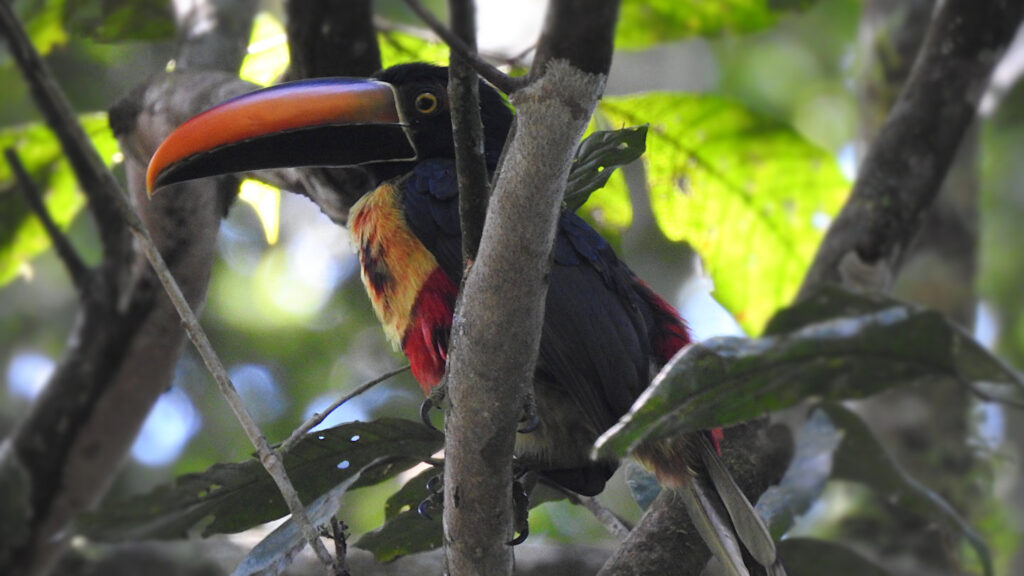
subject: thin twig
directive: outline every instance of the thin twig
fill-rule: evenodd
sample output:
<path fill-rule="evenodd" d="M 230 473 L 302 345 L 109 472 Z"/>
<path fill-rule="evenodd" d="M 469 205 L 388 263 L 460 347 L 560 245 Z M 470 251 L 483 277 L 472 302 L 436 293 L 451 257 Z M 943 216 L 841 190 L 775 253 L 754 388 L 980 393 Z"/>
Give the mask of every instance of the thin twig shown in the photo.
<path fill-rule="evenodd" d="M 405 2 L 424 22 L 435 33 L 455 52 L 469 63 L 477 72 L 482 77 L 506 94 L 511 94 L 527 85 L 528 81 L 527 77 L 512 77 L 480 58 L 479 54 L 443 24 L 417 0 L 405 0 Z"/>
<path fill-rule="evenodd" d="M 539 481 L 548 487 L 563 494 L 571 504 L 582 506 L 589 510 L 607 532 L 619 540 L 623 540 L 628 537 L 632 529 L 627 523 L 595 498 L 582 495 L 569 490 L 540 476 Z"/>
<path fill-rule="evenodd" d="M 318 425 L 326 419 L 328 415 L 343 404 L 355 397 L 364 393 L 380 383 L 396 375 L 409 369 L 409 364 L 405 366 L 392 370 L 367 381 L 338 399 L 329 406 L 322 412 L 316 413 L 300 426 L 294 430 L 290 436 L 276 449 L 282 456 L 288 452 L 314 427 Z"/>
<path fill-rule="evenodd" d="M 58 256 L 66 268 L 73 283 L 79 294 L 84 294 L 88 280 L 89 270 L 73 246 L 54 221 L 44 203 L 40 191 L 25 169 L 18 156 L 17 152 L 12 148 L 6 148 L 4 153 L 8 163 L 11 167 L 15 178 L 30 208 L 39 219 L 51 241 Z"/>
<path fill-rule="evenodd" d="M 620 540 L 623 540 L 629 536 L 631 529 L 626 523 L 613 512 L 602 504 L 596 498 L 584 496 L 578 496 L 579 503 L 592 513 L 596 519 L 600 522 L 611 535 Z"/>
<path fill-rule="evenodd" d="M 110 191 L 117 205 L 181 318 L 184 329 L 202 358 L 247 436 L 257 450 L 262 464 L 274 480 L 292 515 L 316 554 L 330 573 L 335 573 L 335 562 L 320 539 L 316 528 L 312 525 L 277 453 L 272 449 L 259 427 L 253 419 L 230 379 L 224 366 L 210 343 L 195 314 L 188 303 L 141 220 L 120 191 Z"/>
<path fill-rule="evenodd" d="M 468 60 L 457 52 L 453 52 L 450 58 L 448 92 L 450 104 L 459 198 L 459 214 L 461 226 L 463 263 L 467 269 L 475 259 L 482 234 L 487 210 L 490 182 L 484 151 L 484 131 L 480 114 L 479 80 Z M 448 0 L 452 31 L 472 49 L 476 48 L 475 10 L 471 0 Z"/>
<path fill-rule="evenodd" d="M 187 335 L 196 347 L 250 440 L 259 452 L 261 462 L 274 480 L 303 534 L 330 573 L 334 572 L 335 563 L 312 525 L 282 464 L 245 407 L 186 299 L 137 213 L 132 208 L 118 182 L 101 161 L 98 153 L 82 129 L 75 114 L 56 81 L 35 50 L 7 2 L 0 2 L 0 23 L 39 107 L 57 136 L 80 183 L 87 188 L 91 207 L 100 225 L 127 226 L 141 247 L 181 318 Z M 108 251 L 120 248 L 104 243 Z"/>

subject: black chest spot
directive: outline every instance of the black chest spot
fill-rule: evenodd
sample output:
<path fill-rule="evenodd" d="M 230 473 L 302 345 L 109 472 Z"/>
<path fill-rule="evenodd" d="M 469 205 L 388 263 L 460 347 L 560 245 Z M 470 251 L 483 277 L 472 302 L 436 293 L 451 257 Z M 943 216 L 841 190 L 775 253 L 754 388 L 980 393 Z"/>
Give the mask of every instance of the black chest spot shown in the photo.
<path fill-rule="evenodd" d="M 378 245 L 374 246 L 368 242 L 363 242 L 360 251 L 360 259 L 365 277 L 371 288 L 378 294 L 383 294 L 388 290 L 392 283 L 393 278 L 384 258 L 384 246 Z"/>

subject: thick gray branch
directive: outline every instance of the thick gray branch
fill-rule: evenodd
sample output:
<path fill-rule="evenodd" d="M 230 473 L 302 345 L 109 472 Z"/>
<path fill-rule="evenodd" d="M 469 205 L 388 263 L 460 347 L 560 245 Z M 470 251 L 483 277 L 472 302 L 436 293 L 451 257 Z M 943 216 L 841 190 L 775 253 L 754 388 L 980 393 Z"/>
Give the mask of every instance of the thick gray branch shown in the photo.
<path fill-rule="evenodd" d="M 1024 5 L 1018 0 L 998 0 L 979 3 L 968 0 L 948 0 L 941 5 L 906 86 L 890 113 L 862 166 L 850 198 L 828 232 L 802 285 L 799 298 L 803 298 L 824 283 L 835 282 L 870 290 L 887 291 L 904 249 L 918 227 L 923 210 L 931 204 L 965 132 L 974 119 L 992 71 L 1021 21 Z"/>
<path fill-rule="evenodd" d="M 68 523 L 76 514 L 93 505 L 107 490 L 153 402 L 168 386 L 183 339 L 179 322 L 132 244 L 120 205 L 119 187 L 84 134 L 55 81 L 35 54 L 9 9 L 9 3 L 0 3 L 3 29 L 38 104 L 56 134 L 86 194 L 104 246 L 103 258 L 96 270 L 90 270 L 81 295 L 79 315 L 66 350 L 53 377 L 26 417 L 19 423 L 3 453 L 1 467 L 19 470 L 28 514 L 16 539 L 0 542 L 0 573 L 45 574 L 67 545 Z M 165 226 L 153 231 L 182 280 L 182 290 L 190 302 L 197 305 L 204 297 L 213 251 L 212 235 L 225 208 L 215 205 L 222 196 L 210 190 L 199 201 L 175 200 L 187 204 L 172 208 L 170 200 L 153 204 L 151 219 L 191 226 L 186 242 Z M 144 166 L 129 161 L 126 166 L 129 184 L 141 187 Z M 168 210 L 174 212 L 174 219 L 161 219 L 155 213 Z M 7 523 L 12 517 L 5 514 L 0 520 Z"/>
<path fill-rule="evenodd" d="M 517 132 L 509 146 L 491 201 L 478 256 L 468 275 L 456 313 L 448 378 L 450 406 L 446 420 L 445 507 L 444 513 L 448 570 L 452 575 L 509 574 L 512 567 L 511 540 L 511 455 L 525 392 L 530 389 L 539 343 L 552 245 L 565 182 L 575 149 L 603 88 L 605 76 L 584 73 L 564 61 L 552 61 L 543 77 L 515 94 L 513 102 L 518 111 Z"/>

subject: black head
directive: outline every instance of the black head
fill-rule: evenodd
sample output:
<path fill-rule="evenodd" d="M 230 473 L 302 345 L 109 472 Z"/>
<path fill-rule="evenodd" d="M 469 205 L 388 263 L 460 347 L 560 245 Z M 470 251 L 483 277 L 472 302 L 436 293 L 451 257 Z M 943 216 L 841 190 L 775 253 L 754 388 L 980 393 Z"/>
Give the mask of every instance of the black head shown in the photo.
<path fill-rule="evenodd" d="M 375 74 L 372 78 L 391 84 L 397 92 L 397 102 L 403 121 L 408 124 L 419 159 L 442 158 L 454 158 L 450 106 L 447 92 L 448 68 L 419 63 L 410 63 L 393 66 Z M 513 111 L 498 91 L 481 79 L 479 86 L 481 113 L 485 134 L 485 156 L 490 169 L 495 167 L 510 129 L 513 118 Z"/>

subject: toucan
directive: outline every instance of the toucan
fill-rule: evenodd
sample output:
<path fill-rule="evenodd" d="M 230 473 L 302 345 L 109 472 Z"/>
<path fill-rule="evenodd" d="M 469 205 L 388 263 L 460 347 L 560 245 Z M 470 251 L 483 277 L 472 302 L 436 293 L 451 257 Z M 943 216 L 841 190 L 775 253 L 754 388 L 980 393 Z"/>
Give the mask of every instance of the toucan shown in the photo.
<path fill-rule="evenodd" d="M 268 168 L 362 165 L 380 184 L 351 207 L 348 224 L 358 251 L 363 283 L 388 339 L 408 357 L 413 375 L 426 394 L 439 384 L 445 370 L 453 313 L 463 272 L 457 183 L 445 68 L 416 63 L 393 66 L 367 79 L 318 79 L 282 84 L 231 99 L 185 122 L 164 141 L 152 158 L 146 179 L 150 190 L 194 178 Z M 559 219 L 534 383 L 535 421 L 517 434 L 515 453 L 519 464 L 537 471 L 550 481 L 586 496 L 600 493 L 619 463 L 590 459 L 593 442 L 628 410 L 660 368 L 692 340 L 680 314 L 621 262 L 602 236 L 572 211 L 563 211 Z M 768 531 L 718 458 L 719 430 L 645 443 L 633 454 L 655 474 L 662 485 L 679 493 L 700 533 L 728 574 L 748 574 L 742 550 L 771 574 L 785 574 Z M 497 90 L 481 80 L 480 104 L 486 164 L 494 172 L 515 114 Z"/>

